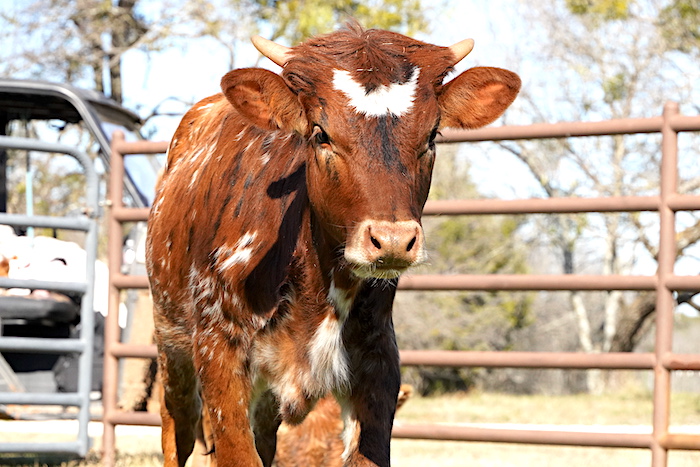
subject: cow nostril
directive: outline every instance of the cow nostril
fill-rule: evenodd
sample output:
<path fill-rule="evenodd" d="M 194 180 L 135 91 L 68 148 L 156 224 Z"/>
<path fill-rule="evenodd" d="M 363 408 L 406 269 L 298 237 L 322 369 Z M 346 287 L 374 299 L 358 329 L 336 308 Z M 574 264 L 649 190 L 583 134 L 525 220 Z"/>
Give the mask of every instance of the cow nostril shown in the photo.
<path fill-rule="evenodd" d="M 382 248 L 381 244 L 375 237 L 371 236 L 370 235 L 370 239 L 372 243 L 375 247 L 375 248 L 380 249 Z"/>
<path fill-rule="evenodd" d="M 406 250 L 408 252 L 410 252 L 414 246 L 416 242 L 417 238 L 415 237 L 413 237 L 411 241 L 408 244 Z"/>

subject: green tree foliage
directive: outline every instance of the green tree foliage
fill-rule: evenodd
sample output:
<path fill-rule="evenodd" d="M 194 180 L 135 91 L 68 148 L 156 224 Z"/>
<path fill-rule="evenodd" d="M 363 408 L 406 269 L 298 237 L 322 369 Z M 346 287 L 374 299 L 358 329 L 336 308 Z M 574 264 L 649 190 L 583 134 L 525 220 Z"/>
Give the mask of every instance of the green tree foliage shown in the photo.
<path fill-rule="evenodd" d="M 696 53 L 700 52 L 700 3 L 696 0 L 675 0 L 661 10 L 659 17 L 659 24 L 670 49 L 679 51 L 685 53 Z"/>
<path fill-rule="evenodd" d="M 656 16 L 655 22 L 666 42 L 668 49 L 690 54 L 700 52 L 700 3 L 696 0 L 672 0 L 662 2 L 662 6 L 654 12 Z M 591 20 L 593 25 L 608 21 L 622 21 L 629 20 L 632 14 L 631 10 L 640 4 L 640 0 L 566 0 L 566 5 L 569 11 L 575 15 L 582 17 L 586 17 Z"/>
<path fill-rule="evenodd" d="M 629 14 L 629 0 L 566 0 L 566 5 L 573 14 L 578 15 L 589 15 L 598 17 L 604 20 L 617 20 L 626 19 Z"/>
<path fill-rule="evenodd" d="M 354 18 L 366 27 L 372 27 L 400 31 L 408 35 L 427 30 L 427 24 L 423 15 L 423 7 L 420 0 L 378 0 L 361 2 L 350 0 L 254 0 L 251 5 L 256 17 L 269 24 L 273 32 L 272 39 L 284 38 L 293 44 L 315 35 L 329 32 L 349 18 Z"/>

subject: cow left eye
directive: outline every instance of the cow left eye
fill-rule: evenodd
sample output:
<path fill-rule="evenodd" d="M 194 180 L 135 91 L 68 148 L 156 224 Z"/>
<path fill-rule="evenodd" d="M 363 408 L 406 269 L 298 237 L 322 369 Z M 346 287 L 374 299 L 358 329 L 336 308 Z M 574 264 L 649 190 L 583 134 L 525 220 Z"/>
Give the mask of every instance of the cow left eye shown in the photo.
<path fill-rule="evenodd" d="M 319 125 L 315 125 L 313 130 L 312 137 L 317 145 L 322 146 L 326 145 L 330 145 L 330 139 L 327 133 Z"/>

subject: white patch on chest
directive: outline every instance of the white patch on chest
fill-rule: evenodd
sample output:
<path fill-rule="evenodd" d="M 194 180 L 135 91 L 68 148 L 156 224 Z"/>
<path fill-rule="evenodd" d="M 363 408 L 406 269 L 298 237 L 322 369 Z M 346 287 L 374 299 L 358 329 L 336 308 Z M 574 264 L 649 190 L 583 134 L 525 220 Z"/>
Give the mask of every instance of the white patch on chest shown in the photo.
<path fill-rule="evenodd" d="M 312 379 L 326 391 L 348 386 L 350 376 L 350 372 L 348 358 L 342 340 L 342 332 L 343 322 L 330 314 L 321 322 L 309 344 L 309 360 Z"/>
<path fill-rule="evenodd" d="M 350 105 L 359 113 L 371 117 L 378 117 L 392 115 L 399 117 L 407 113 L 413 107 L 420 69 L 415 68 L 411 77 L 407 82 L 380 86 L 368 93 L 363 85 L 355 80 L 350 72 L 344 70 L 334 69 L 333 84 L 335 88 L 345 94 L 350 101 Z"/>

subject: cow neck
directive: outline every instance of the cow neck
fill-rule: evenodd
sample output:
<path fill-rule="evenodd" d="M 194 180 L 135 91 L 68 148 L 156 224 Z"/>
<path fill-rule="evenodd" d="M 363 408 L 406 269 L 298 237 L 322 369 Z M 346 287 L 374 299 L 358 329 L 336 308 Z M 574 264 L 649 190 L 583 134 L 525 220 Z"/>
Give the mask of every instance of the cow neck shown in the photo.
<path fill-rule="evenodd" d="M 363 280 L 353 275 L 351 271 L 346 266 L 343 254 L 343 245 L 335 239 L 323 226 L 312 211 L 311 215 L 312 219 L 311 225 L 313 242 L 313 247 L 316 251 L 319 262 L 320 270 L 324 276 L 324 282 L 329 299 L 334 304 L 339 317 L 343 318 L 347 316 L 357 294 L 361 287 Z"/>

